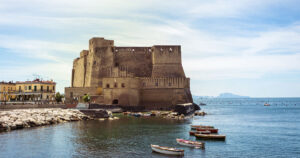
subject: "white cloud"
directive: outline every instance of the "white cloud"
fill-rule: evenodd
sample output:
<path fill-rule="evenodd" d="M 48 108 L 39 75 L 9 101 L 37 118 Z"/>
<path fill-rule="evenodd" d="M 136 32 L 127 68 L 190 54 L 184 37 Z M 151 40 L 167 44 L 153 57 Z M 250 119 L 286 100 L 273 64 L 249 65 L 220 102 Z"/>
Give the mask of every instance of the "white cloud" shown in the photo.
<path fill-rule="evenodd" d="M 64 83 L 59 89 L 69 85 L 73 57 L 79 56 L 79 52 L 88 47 L 88 39 L 94 36 L 102 36 L 106 38 L 115 40 L 115 45 L 126 46 L 150 46 L 156 44 L 182 44 L 182 51 L 184 67 L 190 77 L 201 80 L 247 78 L 259 78 L 268 73 L 279 73 L 289 71 L 299 71 L 300 65 L 298 64 L 300 51 L 300 24 L 296 21 L 288 26 L 270 26 L 266 29 L 245 30 L 241 28 L 224 28 L 224 31 L 233 32 L 229 36 L 207 31 L 209 28 L 198 26 L 197 21 L 202 18 L 209 18 L 216 21 L 217 26 L 219 18 L 225 18 L 240 19 L 249 15 L 257 15 L 269 6 L 283 4 L 283 2 L 268 0 L 264 1 L 254 0 L 231 0 L 223 1 L 219 0 L 205 1 L 190 0 L 186 1 L 160 1 L 156 0 L 148 1 L 133 0 L 127 1 L 119 0 L 113 1 L 105 0 L 100 2 L 96 0 L 85 1 L 81 0 L 70 1 L 66 0 L 48 1 L 35 0 L 21 1 L 13 0 L 8 2 L 0 0 L 0 26 L 7 27 L 13 26 L 19 29 L 33 29 L 29 31 L 50 31 L 42 35 L 53 35 L 55 39 L 41 39 L 37 37 L 19 34 L 14 36 L 0 30 L 0 48 L 9 49 L 13 52 L 35 58 L 52 60 L 40 66 L 34 63 L 25 67 L 18 68 L 25 72 L 17 74 L 20 76 L 36 72 L 45 76 L 50 76 Z M 16 74 L 9 73 L 1 68 L 0 73 L 8 73 L 12 79 Z M 243 25 L 250 25 L 248 22 Z"/>

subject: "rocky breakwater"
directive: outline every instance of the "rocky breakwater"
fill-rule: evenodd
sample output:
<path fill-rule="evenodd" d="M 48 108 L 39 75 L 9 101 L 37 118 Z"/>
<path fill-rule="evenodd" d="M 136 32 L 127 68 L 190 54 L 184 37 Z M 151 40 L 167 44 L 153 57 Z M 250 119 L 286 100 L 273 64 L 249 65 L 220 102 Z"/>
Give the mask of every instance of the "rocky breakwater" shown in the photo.
<path fill-rule="evenodd" d="M 56 108 L 58 109 L 24 109 L 14 110 L 4 111 L 0 111 L 0 132 L 3 131 L 7 131 L 24 128 L 41 126 L 60 123 L 72 121 L 86 120 L 91 118 L 90 117 L 75 109 L 62 109 Z"/>

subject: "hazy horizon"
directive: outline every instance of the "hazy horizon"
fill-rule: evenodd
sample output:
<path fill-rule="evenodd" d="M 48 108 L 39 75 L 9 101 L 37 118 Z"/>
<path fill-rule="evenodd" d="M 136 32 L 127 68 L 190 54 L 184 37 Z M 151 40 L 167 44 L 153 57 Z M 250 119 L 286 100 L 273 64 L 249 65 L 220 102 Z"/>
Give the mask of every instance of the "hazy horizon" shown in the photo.
<path fill-rule="evenodd" d="M 88 40 L 93 37 L 102 37 L 113 40 L 116 46 L 141 46 L 164 45 L 182 45 L 182 61 L 186 76 L 191 78 L 191 90 L 194 96 L 217 96 L 221 93 L 228 92 L 239 95 L 254 97 L 300 97 L 300 13 L 299 8 L 300 2 L 296 0 L 229 0 L 225 1 L 219 0 L 205 1 L 201 0 L 171 1 L 146 0 L 148 1 L 132 0 L 128 1 L 120 0 L 110 1 L 106 0 L 100 1 L 92 0 L 88 1 L 78 0 L 70 1 L 64 0 L 42 1 L 31 0 L 23 1 L 12 0 L 8 1 L 0 0 L 0 81 L 25 81 L 34 79 L 33 74 L 38 74 L 45 80 L 52 79 L 57 82 L 57 91 L 64 93 L 64 87 L 70 86 L 72 65 L 74 59 L 78 57 L 81 50 L 88 49 Z"/>

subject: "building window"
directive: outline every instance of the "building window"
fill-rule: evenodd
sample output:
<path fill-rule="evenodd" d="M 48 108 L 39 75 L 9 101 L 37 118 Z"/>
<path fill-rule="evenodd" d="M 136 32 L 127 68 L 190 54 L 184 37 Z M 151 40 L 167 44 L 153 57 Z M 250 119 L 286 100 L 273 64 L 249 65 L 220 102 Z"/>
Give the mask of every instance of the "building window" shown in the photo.
<path fill-rule="evenodd" d="M 158 82 L 156 82 L 155 84 L 156 88 L 158 86 Z"/>
<path fill-rule="evenodd" d="M 55 90 L 55 86 L 53 86 L 53 92 Z"/>
<path fill-rule="evenodd" d="M 119 65 L 119 63 L 115 63 L 115 67 L 118 67 Z"/>
<path fill-rule="evenodd" d="M 110 88 L 110 85 L 108 84 L 106 84 L 106 88 Z"/>
<path fill-rule="evenodd" d="M 37 91 L 37 86 L 34 86 L 34 91 Z"/>
<path fill-rule="evenodd" d="M 114 87 L 117 88 L 117 83 L 114 83 Z"/>
<path fill-rule="evenodd" d="M 41 91 L 43 91 L 43 86 L 41 86 Z"/>
<path fill-rule="evenodd" d="M 170 86 L 171 86 L 171 83 L 167 84 Z"/>
<path fill-rule="evenodd" d="M 21 91 L 21 86 L 19 86 L 19 91 Z"/>
<path fill-rule="evenodd" d="M 49 92 L 49 86 L 47 86 L 47 92 Z"/>
<path fill-rule="evenodd" d="M 29 86 L 28 89 L 31 90 L 31 86 Z"/>
<path fill-rule="evenodd" d="M 123 88 L 125 88 L 125 83 L 122 83 L 121 86 Z"/>

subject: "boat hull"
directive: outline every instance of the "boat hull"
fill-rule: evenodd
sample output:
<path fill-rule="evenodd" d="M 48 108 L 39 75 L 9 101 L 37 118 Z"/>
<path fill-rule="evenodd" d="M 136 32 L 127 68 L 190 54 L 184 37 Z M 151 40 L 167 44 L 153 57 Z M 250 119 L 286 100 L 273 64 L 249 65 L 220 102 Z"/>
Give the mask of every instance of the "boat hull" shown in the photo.
<path fill-rule="evenodd" d="M 212 133 L 218 133 L 218 129 L 208 128 L 198 128 L 195 130 L 200 131 L 210 131 Z"/>
<path fill-rule="evenodd" d="M 184 142 L 188 140 L 178 139 L 176 139 L 177 143 L 181 145 L 190 147 L 201 148 L 205 148 L 205 144 L 201 142 L 193 141 L 187 141 L 189 142 L 193 142 L 193 144 L 191 143 L 186 143 Z"/>
<path fill-rule="evenodd" d="M 211 132 L 209 131 L 190 131 L 189 134 L 193 136 L 196 134 L 211 134 Z"/>
<path fill-rule="evenodd" d="M 204 139 L 219 140 L 225 140 L 226 138 L 226 136 L 224 135 L 208 134 L 195 134 L 196 138 L 200 139 Z"/>
<path fill-rule="evenodd" d="M 214 126 L 210 126 L 200 125 L 191 125 L 191 128 L 192 130 L 196 130 L 198 128 L 213 128 L 214 130 Z"/>
<path fill-rule="evenodd" d="M 180 155 L 180 156 L 184 155 L 184 150 L 179 151 L 175 151 L 165 150 L 160 147 L 161 146 L 155 145 L 151 145 L 152 151 L 163 154 L 172 155 Z"/>

